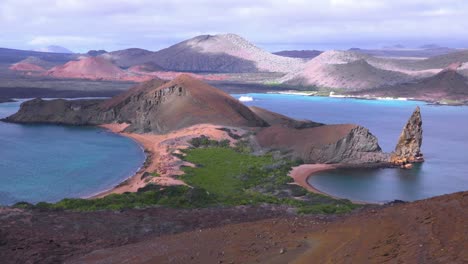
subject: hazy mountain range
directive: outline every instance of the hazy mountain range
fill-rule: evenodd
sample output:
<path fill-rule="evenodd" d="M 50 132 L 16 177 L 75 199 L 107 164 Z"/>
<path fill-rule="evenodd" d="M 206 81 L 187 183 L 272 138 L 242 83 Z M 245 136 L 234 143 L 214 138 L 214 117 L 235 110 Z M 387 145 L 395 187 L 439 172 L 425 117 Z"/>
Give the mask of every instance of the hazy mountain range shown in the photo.
<path fill-rule="evenodd" d="M 296 87 L 345 91 L 362 91 L 383 88 L 390 91 L 392 87 L 407 83 L 417 83 L 438 74 L 451 66 L 464 82 L 468 76 L 468 50 L 458 50 L 431 45 L 426 45 L 417 49 L 409 49 L 401 46 L 372 50 L 356 48 L 344 51 L 318 51 L 314 50 L 286 51 L 271 53 L 264 50 L 235 34 L 222 34 L 220 35 L 204 35 L 195 37 L 158 51 L 152 51 L 136 48 L 107 52 L 103 50 L 89 52 L 85 54 L 72 54 L 63 49 L 54 49 L 57 53 L 0 49 L 0 64 L 12 71 L 30 76 L 45 76 L 53 78 L 65 78 L 99 80 L 128 81 L 140 82 L 156 77 L 171 79 L 181 72 L 198 74 L 200 78 L 208 78 L 227 81 L 235 79 L 239 81 L 239 74 L 247 73 L 260 76 L 256 78 L 257 82 L 280 84 Z M 261 79 L 264 73 L 274 73 L 275 78 Z M 452 65 L 458 65 L 455 70 Z M 405 95 L 412 97 L 412 93 Z M 414 96 L 421 94 L 415 92 Z"/>

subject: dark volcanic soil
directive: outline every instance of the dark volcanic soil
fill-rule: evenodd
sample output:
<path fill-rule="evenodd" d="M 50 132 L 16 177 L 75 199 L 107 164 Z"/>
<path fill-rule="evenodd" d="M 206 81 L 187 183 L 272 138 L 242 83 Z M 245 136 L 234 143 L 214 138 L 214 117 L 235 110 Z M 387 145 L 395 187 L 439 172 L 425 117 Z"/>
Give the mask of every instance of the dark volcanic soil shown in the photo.
<path fill-rule="evenodd" d="M 162 208 L 138 209 L 112 212 L 106 211 L 81 213 L 77 212 L 25 210 L 6 208 L 0 208 L 0 263 L 55 263 L 102 248 L 111 248 L 134 243 L 159 236 L 209 228 L 242 222 L 246 222 L 278 217 L 289 217 L 284 208 L 238 207 L 236 208 L 221 208 L 189 210 Z"/>
<path fill-rule="evenodd" d="M 159 208 L 110 212 L 78 213 L 74 212 L 28 211 L 9 209 L 0 209 L 0 258 L 6 263 L 51 263 L 65 261 L 69 263 L 468 263 L 468 210 L 468 192 L 461 192 L 407 204 L 401 203 L 383 206 L 369 206 L 348 216 L 297 216 L 279 208 L 250 207 L 223 209 L 180 210 Z"/>

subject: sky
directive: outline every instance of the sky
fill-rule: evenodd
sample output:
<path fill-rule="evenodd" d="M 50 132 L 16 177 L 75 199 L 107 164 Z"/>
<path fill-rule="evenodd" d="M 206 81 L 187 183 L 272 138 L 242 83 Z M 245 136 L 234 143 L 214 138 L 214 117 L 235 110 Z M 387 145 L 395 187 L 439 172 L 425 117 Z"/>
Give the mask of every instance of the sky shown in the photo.
<path fill-rule="evenodd" d="M 352 47 L 373 48 L 399 44 L 409 47 L 415 47 L 425 44 L 434 44 L 459 48 L 468 46 L 468 0 L 340 0 L 224 0 L 34 0 L 0 0 L 0 47 L 23 49 L 36 49 L 51 45 L 59 45 L 76 52 L 85 52 L 91 49 L 103 49 L 110 51 L 136 47 L 155 51 L 198 35 L 207 34 L 234 33 L 240 35 L 255 44 L 270 51 L 289 49 L 347 49 Z"/>

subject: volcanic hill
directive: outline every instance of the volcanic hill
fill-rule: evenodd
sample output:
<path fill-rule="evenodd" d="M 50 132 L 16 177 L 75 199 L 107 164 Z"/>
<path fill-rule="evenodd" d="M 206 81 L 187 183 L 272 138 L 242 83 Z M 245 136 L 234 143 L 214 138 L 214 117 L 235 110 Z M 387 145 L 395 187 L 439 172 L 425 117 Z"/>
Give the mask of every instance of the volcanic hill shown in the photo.
<path fill-rule="evenodd" d="M 117 65 L 127 67 L 150 62 L 154 63 L 169 71 L 198 72 L 213 72 L 232 73 L 255 72 L 292 72 L 300 69 L 303 64 L 303 60 L 295 58 L 289 58 L 275 55 L 261 49 L 239 36 L 234 34 L 222 34 L 220 35 L 201 35 L 174 45 L 156 52 L 152 52 L 138 49 L 131 49 L 113 52 L 102 55 L 114 61 Z"/>
<path fill-rule="evenodd" d="M 9 68 L 10 70 L 24 72 L 32 72 L 41 73 L 46 72 L 46 68 L 53 66 L 49 63 L 37 57 L 36 57 L 31 56 L 27 58 L 16 63 L 11 65 Z"/>
<path fill-rule="evenodd" d="M 63 65 L 57 66 L 47 71 L 46 75 L 58 78 L 78 78 L 96 80 L 113 80 L 140 81 L 149 78 L 147 77 L 134 75 L 123 70 L 108 60 L 101 57 L 83 57 L 78 60 L 70 61 Z"/>
<path fill-rule="evenodd" d="M 159 79 L 148 81 L 138 85 L 127 92 L 108 100 L 79 100 L 73 101 L 59 100 L 45 101 L 38 99 L 24 103 L 18 113 L 6 119 L 15 122 L 34 122 L 57 123 L 75 125 L 93 125 L 116 122 L 122 122 L 129 123 L 128 131 L 143 133 L 148 132 L 160 134 L 197 124 L 209 123 L 213 124 L 240 127 L 260 127 L 268 124 L 256 115 L 252 111 L 237 100 L 224 92 L 188 75 L 183 74 L 168 83 Z"/>
<path fill-rule="evenodd" d="M 393 86 L 383 87 L 380 89 L 374 89 L 366 91 L 362 91 L 351 94 L 364 95 L 368 95 L 384 97 L 400 97 L 413 98 L 426 101 L 435 102 L 446 100 L 451 100 L 461 102 L 468 101 L 468 85 L 467 80 L 464 76 L 457 72 L 458 66 L 451 65 L 453 66 L 442 71 L 434 76 L 417 81 L 397 85 Z"/>
<path fill-rule="evenodd" d="M 380 68 L 370 64 L 371 59 L 370 56 L 348 51 L 327 51 L 307 62 L 303 70 L 296 72 L 292 72 L 280 79 L 281 82 L 288 84 L 302 86 L 313 86 L 338 89 L 343 88 L 349 90 L 357 90 L 368 89 L 396 83 L 411 79 L 410 77 L 402 72 L 392 71 Z"/>

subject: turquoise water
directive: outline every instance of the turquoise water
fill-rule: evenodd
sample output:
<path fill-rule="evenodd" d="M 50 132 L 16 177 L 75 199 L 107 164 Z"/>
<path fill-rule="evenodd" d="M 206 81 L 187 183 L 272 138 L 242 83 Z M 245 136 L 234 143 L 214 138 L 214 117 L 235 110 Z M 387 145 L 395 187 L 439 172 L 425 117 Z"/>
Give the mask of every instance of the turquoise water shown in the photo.
<path fill-rule="evenodd" d="M 420 106 L 422 112 L 424 135 L 422 150 L 427 161 L 411 170 L 391 169 L 378 169 L 338 170 L 320 173 L 309 178 L 309 182 L 318 189 L 336 196 L 356 200 L 372 202 L 384 202 L 397 199 L 410 201 L 460 191 L 468 190 L 468 107 L 440 106 L 428 105 L 422 102 L 411 101 L 373 100 L 363 100 L 292 95 L 266 94 L 243 94 L 255 99 L 244 104 L 258 106 L 290 116 L 301 119 L 308 119 L 329 124 L 346 123 L 353 123 L 365 126 L 377 137 L 383 150 L 389 152 L 393 150 L 403 127 L 416 106 Z M 236 95 L 237 98 L 243 95 Z"/>
<path fill-rule="evenodd" d="M 144 162 L 145 156 L 139 145 L 130 139 L 111 133 L 99 128 L 89 127 L 75 127 L 44 125 L 22 125 L 0 122 L 0 205 L 9 205 L 19 201 L 25 201 L 35 203 L 41 201 L 56 201 L 66 197 L 86 197 L 111 188 L 136 172 L 139 166 Z M 2 103 L 0 107 L 0 117 L 5 117 L 17 111 L 20 103 Z"/>

